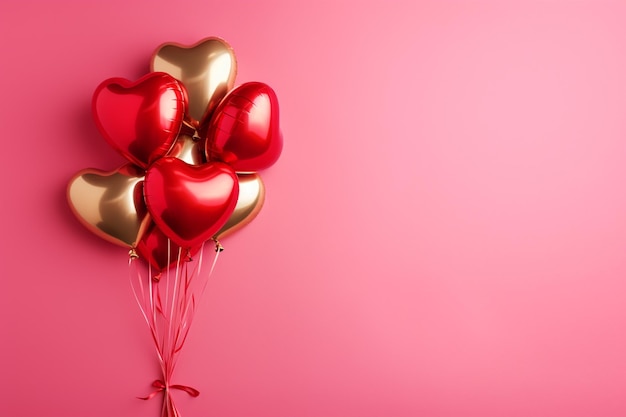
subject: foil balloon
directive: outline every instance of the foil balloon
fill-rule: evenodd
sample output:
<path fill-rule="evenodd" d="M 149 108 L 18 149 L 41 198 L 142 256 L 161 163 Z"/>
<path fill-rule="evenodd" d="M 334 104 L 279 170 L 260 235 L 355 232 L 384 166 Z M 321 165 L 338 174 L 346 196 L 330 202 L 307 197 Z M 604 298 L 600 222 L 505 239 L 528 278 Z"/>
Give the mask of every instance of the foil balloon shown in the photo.
<path fill-rule="evenodd" d="M 181 128 L 185 112 L 186 93 L 181 83 L 166 73 L 151 73 L 134 82 L 119 78 L 108 79 L 98 86 L 93 97 L 92 108 L 97 127 L 109 144 L 131 162 L 144 168 L 168 152 L 174 143 Z"/>
<path fill-rule="evenodd" d="M 190 165 L 174 157 L 165 157 L 156 161 L 146 172 L 144 188 L 144 198 L 153 220 L 165 235 L 178 245 L 184 248 L 199 246 L 220 230 L 234 211 L 237 201 L 239 189 L 237 176 L 231 167 L 222 163 L 212 162 L 199 166 Z"/>
<path fill-rule="evenodd" d="M 147 262 L 160 272 L 181 261 L 186 261 L 190 257 L 194 256 L 198 252 L 200 248 L 196 247 L 184 249 L 169 240 L 167 236 L 153 223 L 151 223 L 136 247 L 136 251 L 139 257 Z"/>
<path fill-rule="evenodd" d="M 72 211 L 79 221 L 90 231 L 108 241 L 122 246 L 133 247 L 141 238 L 149 222 L 149 216 L 143 200 L 142 182 L 144 178 L 142 171 L 130 164 L 111 172 L 107 172 L 93 169 L 80 170 L 70 181 L 67 190 L 67 199 Z"/>
<path fill-rule="evenodd" d="M 279 116 L 278 101 L 275 93 L 268 85 L 258 82 L 250 82 L 241 85 L 229 93 L 220 104 L 210 122 L 206 138 L 206 152 L 208 160 L 218 160 L 229 164 L 238 172 L 252 172 L 264 169 L 272 165 L 278 158 L 282 151 L 282 137 L 279 127 Z"/>
<path fill-rule="evenodd" d="M 152 58 L 151 67 L 152 71 L 158 71 L 167 73 L 179 80 L 185 85 L 189 98 L 189 105 L 188 114 L 196 124 L 204 125 L 227 92 L 233 88 L 237 70 L 237 66 L 234 51 L 226 42 L 218 38 L 211 37 L 203 40 L 191 46 L 185 46 L 174 43 L 166 43 L 157 48 Z"/>
<path fill-rule="evenodd" d="M 255 173 L 250 174 L 238 174 L 239 192 L 236 206 L 232 214 L 224 226 L 219 230 L 215 236 L 216 239 L 221 239 L 240 229 L 252 221 L 260 211 L 264 202 L 265 190 L 261 177 Z M 191 165 L 200 165 L 205 164 L 204 153 L 199 146 L 201 142 L 188 135 L 181 134 L 178 138 L 176 143 L 168 155 L 175 157 Z"/>
<path fill-rule="evenodd" d="M 251 222 L 258 214 L 263 206 L 265 195 L 265 189 L 264 184 L 261 178 L 258 174 L 238 174 L 239 190 L 239 194 L 236 206 L 232 214 L 225 225 L 216 233 L 215 238 L 221 239 L 239 230 Z"/>

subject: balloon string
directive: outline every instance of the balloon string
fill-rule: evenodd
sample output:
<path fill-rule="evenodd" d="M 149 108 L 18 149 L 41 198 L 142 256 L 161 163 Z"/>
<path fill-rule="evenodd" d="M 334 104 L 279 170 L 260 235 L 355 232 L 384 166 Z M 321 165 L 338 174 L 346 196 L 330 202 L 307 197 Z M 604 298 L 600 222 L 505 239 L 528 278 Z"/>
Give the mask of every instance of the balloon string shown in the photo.
<path fill-rule="evenodd" d="M 223 250 L 223 248 L 219 242 L 215 238 L 215 255 L 208 273 L 203 281 L 203 284 L 199 296 L 202 297 L 207 288 L 209 279 L 212 275 L 215 269 L 219 255 Z M 187 325 L 188 330 L 190 326 L 193 318 L 193 312 L 195 309 L 195 299 L 192 297 L 186 305 L 183 315 L 184 319 L 183 323 Z M 192 271 L 192 275 L 196 281 L 200 276 L 204 248 L 203 244 L 200 251 L 200 257 L 199 262 L 195 271 Z M 179 347 L 182 348 L 187 336 L 186 332 Z M 189 313 L 190 317 L 186 317 Z"/>
<path fill-rule="evenodd" d="M 182 259 L 182 248 L 179 247 L 176 268 L 176 274 L 174 284 L 174 288 L 170 313 L 170 335 L 169 339 L 171 344 L 168 351 L 171 355 L 170 367 L 168 377 L 171 377 L 177 362 L 177 354 L 182 347 L 181 345 L 179 349 L 179 340 L 181 331 L 187 332 L 189 329 L 182 329 L 182 308 L 188 295 L 186 291 L 181 294 L 181 282 L 183 279 L 183 274 L 187 273 L 189 261 Z M 171 332 L 173 329 L 177 329 L 175 334 L 173 337 Z"/>
<path fill-rule="evenodd" d="M 179 248 L 178 253 L 173 284 L 172 297 L 167 296 L 166 299 L 171 300 L 169 310 L 167 340 L 168 344 L 166 351 L 168 355 L 168 359 L 165 364 L 166 370 L 164 377 L 167 381 L 172 376 L 174 363 L 173 356 L 174 352 L 176 349 L 176 341 L 173 337 L 173 331 L 175 326 L 178 330 L 180 324 L 177 319 L 177 315 L 173 314 L 175 313 L 176 302 L 178 301 L 178 291 L 181 269 L 181 259 L 182 249 Z M 166 287 L 169 291 L 169 281 L 170 275 L 168 269 L 168 284 Z M 168 238 L 168 250 L 171 244 Z"/>
<path fill-rule="evenodd" d="M 149 400 L 164 391 L 162 417 L 180 417 L 171 394 L 172 389 L 183 390 L 193 397 L 199 396 L 199 391 L 187 386 L 169 384 L 181 351 L 186 341 L 197 306 L 197 302 L 207 288 L 209 278 L 215 270 L 219 254 L 223 248 L 215 239 L 215 255 L 212 260 L 208 273 L 203 273 L 204 244 L 200 249 L 198 258 L 194 260 L 179 247 L 175 268 L 154 274 L 152 266 L 148 263 L 147 275 L 139 269 L 136 255 L 129 258 L 129 274 L 134 297 L 139 306 L 144 320 L 148 326 L 157 352 L 162 378 L 153 382 L 152 386 L 157 389 L 147 396 L 138 398 Z M 168 240 L 168 264 L 171 263 L 173 243 Z"/>
<path fill-rule="evenodd" d="M 215 246 L 215 251 L 216 253 L 210 270 L 209 275 L 210 276 L 213 272 L 217 262 L 219 255 L 224 249 L 224 248 L 221 244 L 218 239 L 213 239 Z"/>
<path fill-rule="evenodd" d="M 137 267 L 137 258 L 131 256 L 129 259 L 129 275 L 131 283 L 131 287 L 133 294 L 142 314 L 142 316 L 147 324 L 154 342 L 159 360 L 162 361 L 162 351 L 159 349 L 157 329 L 154 321 L 151 321 L 146 310 L 145 298 L 146 294 L 144 289 L 142 276 Z M 138 284 L 139 288 L 136 288 Z"/>

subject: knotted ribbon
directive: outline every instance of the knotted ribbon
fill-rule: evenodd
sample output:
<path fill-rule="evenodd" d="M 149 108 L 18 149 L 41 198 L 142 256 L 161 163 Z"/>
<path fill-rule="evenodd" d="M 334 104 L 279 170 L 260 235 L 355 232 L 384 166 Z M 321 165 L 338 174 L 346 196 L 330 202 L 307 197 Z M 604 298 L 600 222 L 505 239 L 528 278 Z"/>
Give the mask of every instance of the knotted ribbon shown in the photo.
<path fill-rule="evenodd" d="M 168 384 L 161 380 L 155 380 L 152 384 L 156 389 L 146 397 L 136 397 L 142 400 L 149 400 L 153 398 L 161 392 L 164 392 L 161 417 L 180 417 L 180 414 L 173 400 L 171 390 L 174 389 L 181 390 L 189 394 L 190 396 L 195 397 L 199 396 L 199 391 L 189 386 L 173 384 Z"/>
<path fill-rule="evenodd" d="M 147 396 L 143 397 L 137 397 L 138 399 L 145 400 L 149 400 L 153 398 L 161 392 L 164 391 L 169 395 L 169 390 L 174 389 L 181 390 L 187 393 L 193 397 L 199 397 L 200 392 L 194 388 L 189 386 L 175 384 L 167 385 L 164 381 L 160 380 L 155 380 L 152 384 L 153 387 L 158 388 Z"/>

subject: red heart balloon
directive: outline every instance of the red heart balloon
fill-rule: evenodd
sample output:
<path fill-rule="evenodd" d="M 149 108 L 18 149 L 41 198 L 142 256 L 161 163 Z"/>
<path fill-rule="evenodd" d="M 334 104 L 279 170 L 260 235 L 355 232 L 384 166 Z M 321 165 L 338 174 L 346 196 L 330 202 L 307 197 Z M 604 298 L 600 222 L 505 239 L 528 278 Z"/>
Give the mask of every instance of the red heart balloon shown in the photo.
<path fill-rule="evenodd" d="M 136 251 L 140 258 L 152 265 L 159 272 L 165 270 L 178 262 L 180 257 L 180 262 L 186 261 L 189 256 L 193 256 L 199 251 L 200 247 L 195 247 L 188 249 L 181 249 L 181 247 L 170 241 L 168 241 L 168 237 L 153 223 L 149 227 L 136 247 Z"/>
<path fill-rule="evenodd" d="M 131 162 L 144 168 L 168 152 L 174 143 L 182 125 L 185 111 L 186 93 L 181 83 L 166 73 L 150 73 L 134 83 L 123 78 L 114 78 L 106 80 L 97 87 L 93 97 L 92 110 L 98 128 L 109 144 Z"/>
<path fill-rule="evenodd" d="M 217 108 L 208 126 L 206 144 L 206 152 L 208 160 L 219 160 L 229 164 L 238 172 L 254 172 L 271 166 L 278 158 L 282 150 L 282 137 L 279 127 L 279 116 L 278 101 L 275 93 L 268 85 L 258 82 L 250 82 L 241 85 L 230 92 L 222 101 Z"/>
<path fill-rule="evenodd" d="M 154 221 L 164 234 L 181 247 L 188 248 L 198 246 L 218 232 L 233 212 L 237 203 L 239 188 L 237 175 L 230 166 L 217 162 L 196 166 L 188 164 L 174 157 L 165 157 L 157 160 L 147 171 L 144 182 L 144 197 L 149 211 Z"/>

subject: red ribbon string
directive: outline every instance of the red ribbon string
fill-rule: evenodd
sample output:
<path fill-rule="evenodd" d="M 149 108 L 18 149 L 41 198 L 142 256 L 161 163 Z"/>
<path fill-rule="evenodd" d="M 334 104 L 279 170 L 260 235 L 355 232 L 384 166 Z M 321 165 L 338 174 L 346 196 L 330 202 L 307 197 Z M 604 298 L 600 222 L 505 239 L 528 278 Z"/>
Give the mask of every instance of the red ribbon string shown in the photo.
<path fill-rule="evenodd" d="M 199 391 L 191 387 L 182 385 L 167 385 L 161 380 L 155 380 L 151 385 L 157 389 L 145 397 L 137 397 L 138 399 L 145 400 L 149 400 L 151 399 L 161 392 L 166 391 L 169 389 L 174 389 L 181 390 L 187 393 L 193 397 L 198 397 L 200 393 Z"/>

